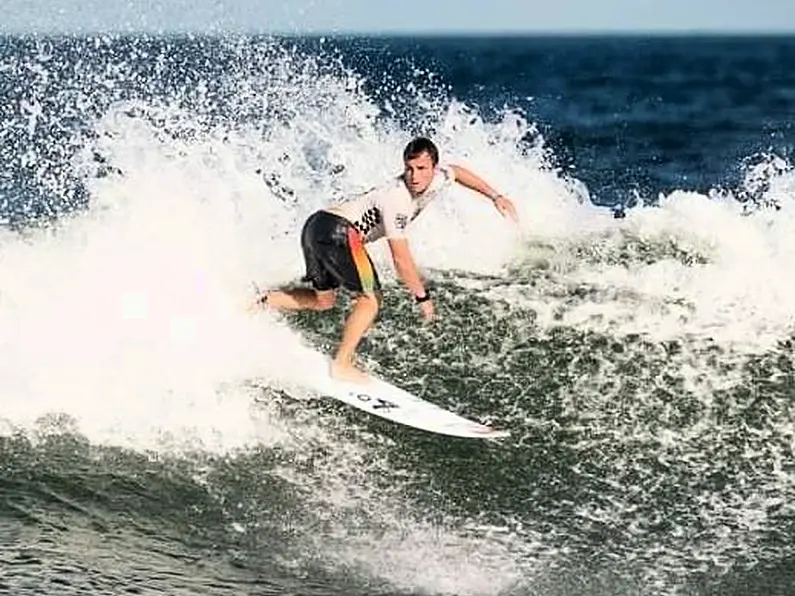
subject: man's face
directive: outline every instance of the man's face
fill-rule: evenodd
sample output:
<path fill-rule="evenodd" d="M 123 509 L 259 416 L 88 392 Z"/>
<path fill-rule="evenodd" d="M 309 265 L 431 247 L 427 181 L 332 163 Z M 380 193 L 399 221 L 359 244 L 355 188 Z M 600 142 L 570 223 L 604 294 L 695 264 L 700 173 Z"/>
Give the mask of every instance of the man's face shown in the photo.
<path fill-rule="evenodd" d="M 434 175 L 434 166 L 432 158 L 426 151 L 417 156 L 408 160 L 404 161 L 404 180 L 411 194 L 416 196 L 424 192 L 430 184 Z"/>

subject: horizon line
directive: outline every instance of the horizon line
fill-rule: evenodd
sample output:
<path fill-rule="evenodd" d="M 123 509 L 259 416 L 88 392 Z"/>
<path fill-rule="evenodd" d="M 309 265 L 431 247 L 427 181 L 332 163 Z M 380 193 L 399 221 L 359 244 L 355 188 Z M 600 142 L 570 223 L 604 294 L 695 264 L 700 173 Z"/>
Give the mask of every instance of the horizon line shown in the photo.
<path fill-rule="evenodd" d="M 53 29 L 7 30 L 0 29 L 0 36 L 91 37 L 105 35 L 118 36 L 131 35 L 182 36 L 265 36 L 288 37 L 488 37 L 597 37 L 620 36 L 624 37 L 705 36 L 721 37 L 754 36 L 790 36 L 795 38 L 795 31 L 786 29 L 741 29 L 681 28 L 637 29 L 615 29 L 565 28 L 529 29 L 525 30 L 511 29 L 478 30 L 468 29 L 414 30 L 368 30 L 356 29 L 314 30 L 298 31 L 294 30 L 222 29 L 182 29 L 178 28 L 164 29 L 145 28 L 135 29 L 81 29 L 57 30 Z"/>

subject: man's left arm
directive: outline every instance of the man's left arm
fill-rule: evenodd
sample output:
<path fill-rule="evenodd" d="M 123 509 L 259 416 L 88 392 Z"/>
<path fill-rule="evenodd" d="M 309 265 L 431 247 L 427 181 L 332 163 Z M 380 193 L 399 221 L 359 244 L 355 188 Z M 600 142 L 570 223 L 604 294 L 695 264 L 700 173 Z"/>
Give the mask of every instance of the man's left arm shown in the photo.
<path fill-rule="evenodd" d="M 518 221 L 518 216 L 512 201 L 497 191 L 476 174 L 464 167 L 455 165 L 449 165 L 455 176 L 455 181 L 468 188 L 477 192 L 491 200 L 496 208 L 502 215 L 511 217 L 514 221 Z"/>

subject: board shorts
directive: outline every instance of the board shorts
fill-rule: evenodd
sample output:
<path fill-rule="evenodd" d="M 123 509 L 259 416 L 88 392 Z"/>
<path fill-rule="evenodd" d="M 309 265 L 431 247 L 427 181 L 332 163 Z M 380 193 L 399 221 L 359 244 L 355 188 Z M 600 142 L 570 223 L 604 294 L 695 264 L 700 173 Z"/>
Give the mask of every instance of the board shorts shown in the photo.
<path fill-rule="evenodd" d="M 346 219 L 338 215 L 320 210 L 311 215 L 304 224 L 301 236 L 301 243 L 306 265 L 306 274 L 303 281 L 309 281 L 316 291 L 325 291 L 342 287 L 354 293 L 372 293 L 380 291 L 380 284 L 373 264 L 365 248 L 361 233 Z"/>

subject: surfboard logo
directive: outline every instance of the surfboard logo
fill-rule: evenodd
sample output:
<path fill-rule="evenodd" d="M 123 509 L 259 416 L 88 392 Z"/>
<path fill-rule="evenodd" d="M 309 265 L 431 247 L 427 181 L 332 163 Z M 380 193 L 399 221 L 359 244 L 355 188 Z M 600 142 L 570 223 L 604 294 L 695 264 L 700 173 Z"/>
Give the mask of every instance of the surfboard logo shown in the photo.
<path fill-rule="evenodd" d="M 372 404 L 372 408 L 375 410 L 381 410 L 396 409 L 400 407 L 398 405 L 380 397 L 374 397 L 365 393 L 356 393 L 355 395 L 358 400 L 363 402 Z"/>

